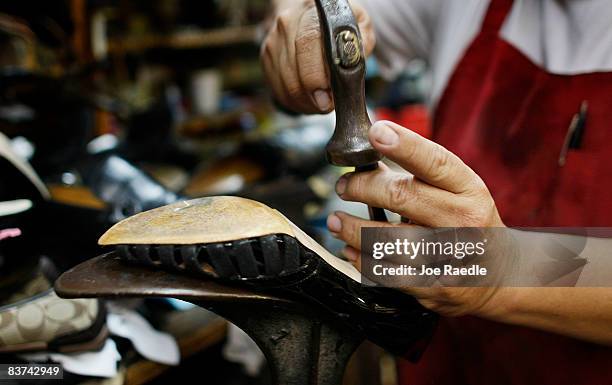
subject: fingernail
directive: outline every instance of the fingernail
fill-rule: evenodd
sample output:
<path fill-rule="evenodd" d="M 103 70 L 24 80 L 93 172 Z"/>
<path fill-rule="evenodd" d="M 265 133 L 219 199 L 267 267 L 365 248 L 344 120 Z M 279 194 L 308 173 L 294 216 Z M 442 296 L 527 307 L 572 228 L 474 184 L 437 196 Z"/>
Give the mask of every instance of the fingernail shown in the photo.
<path fill-rule="evenodd" d="M 382 123 L 377 123 L 371 127 L 370 131 L 372 136 L 374 140 L 383 145 L 389 146 L 394 145 L 398 142 L 399 138 L 398 134 L 390 127 L 386 124 Z"/>
<path fill-rule="evenodd" d="M 340 178 L 336 184 L 335 189 L 337 194 L 340 196 L 346 191 L 347 185 L 347 178 L 344 176 Z"/>
<path fill-rule="evenodd" d="M 319 110 L 323 111 L 327 111 L 330 109 L 331 105 L 331 100 L 329 95 L 327 91 L 321 90 L 316 90 L 314 93 L 314 98 Z"/>
<path fill-rule="evenodd" d="M 327 217 L 327 225 L 329 230 L 334 233 L 339 233 L 342 229 L 342 223 L 339 217 L 333 214 Z"/>

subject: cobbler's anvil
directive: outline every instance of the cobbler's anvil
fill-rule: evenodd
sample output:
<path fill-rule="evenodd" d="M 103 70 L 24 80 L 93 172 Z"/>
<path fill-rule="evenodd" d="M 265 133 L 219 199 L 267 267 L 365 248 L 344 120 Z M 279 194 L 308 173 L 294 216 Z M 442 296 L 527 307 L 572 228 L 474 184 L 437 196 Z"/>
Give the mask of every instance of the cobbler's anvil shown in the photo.
<path fill-rule="evenodd" d="M 55 289 L 59 296 L 70 298 L 98 297 L 109 298 L 132 297 L 170 297 L 188 301 L 214 312 L 240 327 L 256 342 L 266 356 L 274 384 L 283 385 L 341 385 L 346 365 L 353 352 L 363 340 L 362 336 L 341 325 L 317 309 L 302 302 L 236 287 L 223 285 L 210 280 L 192 278 L 188 276 L 153 270 L 143 267 L 126 265 L 111 253 L 85 262 L 66 272 L 55 282 Z"/>

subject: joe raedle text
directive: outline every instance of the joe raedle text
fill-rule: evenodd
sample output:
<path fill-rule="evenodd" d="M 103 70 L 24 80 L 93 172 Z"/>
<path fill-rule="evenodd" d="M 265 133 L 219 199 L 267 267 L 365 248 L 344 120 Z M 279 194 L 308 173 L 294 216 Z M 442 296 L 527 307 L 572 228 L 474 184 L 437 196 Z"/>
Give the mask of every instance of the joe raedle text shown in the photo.
<path fill-rule="evenodd" d="M 444 265 L 441 267 L 430 267 L 426 265 L 416 266 L 403 265 L 395 266 L 385 266 L 382 264 L 374 264 L 372 267 L 372 271 L 375 276 L 424 276 L 428 277 L 451 276 L 487 276 L 487 269 L 477 264 L 469 266 L 458 267 L 448 264 Z"/>

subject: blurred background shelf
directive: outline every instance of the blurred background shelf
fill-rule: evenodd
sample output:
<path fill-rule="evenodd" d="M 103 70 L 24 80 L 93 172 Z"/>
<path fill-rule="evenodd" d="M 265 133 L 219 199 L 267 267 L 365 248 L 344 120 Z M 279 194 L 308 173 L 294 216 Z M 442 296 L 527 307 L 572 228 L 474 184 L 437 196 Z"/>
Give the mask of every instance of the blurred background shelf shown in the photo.
<path fill-rule="evenodd" d="M 150 35 L 137 37 L 117 38 L 109 40 L 108 45 L 108 53 L 113 54 L 141 53 L 147 50 L 159 48 L 182 49 L 200 49 L 204 48 L 225 46 L 237 44 L 242 44 L 255 43 L 258 35 L 258 26 L 242 26 L 222 28 L 207 30 L 182 31 L 166 35 Z"/>

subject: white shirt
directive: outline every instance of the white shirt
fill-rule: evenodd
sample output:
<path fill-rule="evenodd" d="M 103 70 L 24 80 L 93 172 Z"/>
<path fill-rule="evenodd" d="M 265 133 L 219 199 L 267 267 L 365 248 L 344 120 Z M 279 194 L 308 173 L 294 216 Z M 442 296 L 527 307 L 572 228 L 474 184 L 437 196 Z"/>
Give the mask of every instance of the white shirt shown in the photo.
<path fill-rule="evenodd" d="M 433 106 L 441 96 L 458 62 L 479 31 L 491 0 L 360 0 L 372 18 L 376 32 L 377 44 L 375 51 L 381 70 L 386 77 L 397 75 L 412 59 L 421 58 L 428 62 L 432 75 L 432 88 L 431 101 Z M 549 72 L 557 74 L 578 74 L 612 70 L 612 0 L 515 0 L 510 13 L 505 21 L 501 31 L 501 37 L 518 49 L 536 64 Z"/>

